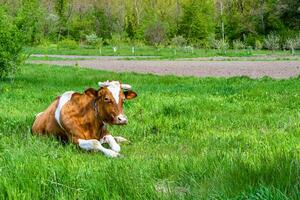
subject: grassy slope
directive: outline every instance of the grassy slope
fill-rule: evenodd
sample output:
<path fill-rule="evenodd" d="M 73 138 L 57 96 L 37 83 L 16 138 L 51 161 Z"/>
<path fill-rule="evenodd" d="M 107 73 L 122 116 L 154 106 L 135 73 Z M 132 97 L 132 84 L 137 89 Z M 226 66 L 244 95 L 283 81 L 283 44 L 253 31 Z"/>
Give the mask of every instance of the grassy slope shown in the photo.
<path fill-rule="evenodd" d="M 0 199 L 49 199 L 53 198 L 70 199 L 153 199 L 161 198 L 213 199 L 300 199 L 300 109 L 300 78 L 287 80 L 272 80 L 267 78 L 256 80 L 245 78 L 217 79 L 180 78 L 172 76 L 165 77 L 125 73 L 121 74 L 77 68 L 62 68 L 51 66 L 25 65 L 13 84 L 0 81 Z M 80 150 L 71 145 L 62 145 L 54 139 L 32 136 L 29 131 L 34 115 L 46 108 L 56 96 L 67 90 L 83 91 L 86 87 L 96 87 L 96 81 L 109 79 L 131 83 L 140 96 L 136 100 L 125 102 L 125 112 L 129 118 L 129 124 L 125 127 L 110 127 L 111 132 L 116 135 L 123 135 L 131 140 L 133 144 L 122 146 L 123 159 L 109 159 L 98 153 L 88 153 Z"/>
<path fill-rule="evenodd" d="M 188 58 L 202 57 L 206 57 L 219 56 L 218 51 L 213 49 L 209 50 L 201 49 L 194 49 L 193 54 L 191 51 L 187 52 L 183 49 L 177 49 L 175 56 L 174 50 L 170 48 L 159 48 L 159 51 L 153 47 L 148 46 L 142 47 L 135 47 L 135 54 L 132 54 L 131 50 L 131 46 L 121 46 L 115 54 L 111 46 L 104 46 L 102 49 L 102 56 L 158 56 L 162 59 Z M 79 47 L 81 48 L 70 50 L 72 49 L 59 49 L 54 45 L 53 45 L 46 48 L 41 46 L 37 47 L 27 47 L 26 51 L 31 54 L 50 54 L 73 55 L 100 55 L 99 51 L 98 49 Z M 229 49 L 225 56 L 232 57 L 238 57 L 266 55 L 287 56 L 291 56 L 290 52 L 281 50 L 273 52 L 265 50 L 252 50 L 250 55 L 247 50 L 238 50 L 238 51 Z M 300 55 L 300 50 L 296 50 L 296 55 Z"/>

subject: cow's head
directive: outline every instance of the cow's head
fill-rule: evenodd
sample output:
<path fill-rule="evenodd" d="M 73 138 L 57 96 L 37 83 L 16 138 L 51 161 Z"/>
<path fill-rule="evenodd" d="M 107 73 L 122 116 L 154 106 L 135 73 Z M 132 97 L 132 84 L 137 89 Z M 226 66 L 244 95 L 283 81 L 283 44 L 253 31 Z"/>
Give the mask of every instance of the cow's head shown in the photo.
<path fill-rule="evenodd" d="M 102 118 L 105 123 L 121 125 L 125 125 L 128 121 L 126 116 L 124 115 L 123 110 L 123 104 L 125 100 L 129 100 L 134 98 L 138 95 L 133 91 L 131 90 L 131 86 L 127 84 L 122 84 L 118 81 L 107 81 L 105 82 L 100 82 L 97 84 L 101 87 L 100 88 L 97 92 L 97 98 L 96 103 L 97 109 Z"/>

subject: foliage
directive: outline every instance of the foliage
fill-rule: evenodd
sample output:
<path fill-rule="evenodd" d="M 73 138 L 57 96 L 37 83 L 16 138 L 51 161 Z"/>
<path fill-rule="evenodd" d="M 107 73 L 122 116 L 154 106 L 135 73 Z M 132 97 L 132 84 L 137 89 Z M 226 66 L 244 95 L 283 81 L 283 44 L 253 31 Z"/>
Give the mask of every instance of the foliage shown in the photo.
<path fill-rule="evenodd" d="M 59 41 L 57 45 L 58 50 L 59 49 L 63 48 L 68 49 L 77 49 L 79 47 L 76 41 L 75 41 L 71 39 L 64 39 L 60 41 Z"/>
<path fill-rule="evenodd" d="M 296 54 L 295 53 L 295 49 L 299 49 L 300 47 L 300 34 L 298 37 L 290 39 L 287 39 L 284 45 L 285 48 L 291 50 L 292 55 Z"/>
<path fill-rule="evenodd" d="M 214 32 L 214 15 L 213 17 L 214 10 L 213 1 L 209 0 L 204 0 L 194 1 L 192 0 L 183 5 L 183 16 L 180 23 L 179 33 L 184 36 L 184 37 L 189 39 L 204 40 L 204 41 L 209 39 L 208 38 L 212 36 Z"/>
<path fill-rule="evenodd" d="M 24 41 L 23 34 L 6 14 L 3 9 L 2 10 L 0 6 L 0 78 L 5 78 L 3 77 L 11 76 L 15 74 L 19 65 L 24 61 L 23 47 Z"/>
<path fill-rule="evenodd" d="M 98 37 L 95 33 L 91 33 L 93 34 L 86 35 L 86 40 L 87 44 L 88 44 L 92 46 L 96 46 L 100 43 L 98 42 L 102 39 L 98 38 Z"/>
<path fill-rule="evenodd" d="M 187 42 L 185 38 L 182 36 L 174 36 L 176 37 L 172 38 L 171 43 L 173 46 L 178 47 L 182 47 L 186 46 Z"/>
<path fill-rule="evenodd" d="M 44 17 L 42 11 L 40 7 L 39 0 L 23 0 L 15 18 L 15 23 L 18 28 L 22 33 L 23 38 L 24 38 L 26 43 L 29 44 L 35 44 L 39 43 L 43 36 L 42 33 L 42 24 L 40 19 Z"/>
<path fill-rule="evenodd" d="M 157 46 L 157 45 L 161 44 L 165 41 L 166 35 L 165 29 L 162 23 L 160 22 L 156 22 L 154 23 L 149 25 L 149 26 L 145 32 L 145 38 L 148 42 L 149 44 Z"/>
<path fill-rule="evenodd" d="M 298 186 L 300 175 L 300 157 L 299 152 L 300 136 L 299 105 L 300 79 L 274 80 L 269 78 L 253 79 L 244 77 L 228 78 L 204 78 L 145 75 L 129 73 L 117 73 L 77 68 L 67 68 L 44 65 L 26 65 L 16 78 L 14 84 L 2 83 L 0 87 L 0 105 L 10 105 L 0 107 L 0 167 L 0 199 L 42 199 L 46 197 L 53 199 L 276 199 L 298 200 L 300 195 Z M 70 144 L 63 145 L 53 138 L 34 136 L 29 131 L 36 113 L 43 111 L 57 96 L 71 89 L 81 93 L 88 87 L 97 88 L 97 81 L 108 80 L 118 80 L 132 85 L 138 96 L 135 100 L 125 102 L 124 111 L 130 120 L 127 126 L 109 126 L 108 128 L 113 135 L 120 134 L 131 141 L 131 145 L 122 145 L 123 159 L 108 159 L 98 152 L 89 152 L 83 151 Z"/>
<path fill-rule="evenodd" d="M 299 10 L 300 6 L 300 1 L 298 0 L 279 0 L 276 9 L 276 13 L 279 17 L 282 22 L 289 28 L 299 30 L 300 28 L 300 14 Z"/>
<path fill-rule="evenodd" d="M 268 49 L 273 51 L 279 49 L 280 47 L 280 39 L 276 34 L 272 33 L 268 35 L 264 40 L 264 47 Z"/>
<path fill-rule="evenodd" d="M 256 40 L 255 43 L 255 49 L 258 50 L 262 49 L 263 47 L 263 45 L 261 41 L 260 40 Z"/>
<path fill-rule="evenodd" d="M 238 50 L 246 48 L 245 47 L 245 45 L 242 41 L 238 40 L 234 40 L 233 43 L 233 49 Z"/>
<path fill-rule="evenodd" d="M 108 16 L 107 16 L 102 8 L 96 7 L 95 6 L 94 16 L 95 20 L 94 24 L 95 26 L 95 30 L 96 34 L 105 39 L 107 39 L 111 37 L 112 31 L 112 24 L 110 24 L 110 20 Z"/>
<path fill-rule="evenodd" d="M 277 33 L 281 36 L 286 36 L 288 32 L 296 32 L 300 30 L 299 24 L 299 1 L 295 0 L 233 0 L 188 0 L 148 1 L 136 0 L 132 1 L 126 0 L 105 1 L 101 0 L 76 1 L 70 0 L 57 0 L 53 1 L 47 0 L 32 0 L 12 1 L 0 0 L 0 2 L 6 6 L 10 15 L 16 19 L 18 28 L 23 30 L 24 35 L 26 35 L 27 44 L 36 44 L 44 38 L 52 41 L 57 42 L 63 38 L 70 38 L 82 42 L 87 34 L 94 33 L 105 40 L 109 40 L 113 34 L 122 35 L 123 42 L 137 39 L 142 42 L 146 40 L 150 44 L 157 45 L 157 42 L 152 43 L 149 40 L 150 34 L 154 38 L 153 28 L 160 28 L 161 32 L 157 35 L 158 43 L 168 44 L 163 41 L 170 41 L 177 35 L 182 35 L 192 46 L 205 48 L 209 46 L 210 38 L 223 39 L 223 33 L 230 44 L 235 40 L 239 40 L 244 42 L 246 46 L 255 46 L 255 41 L 258 40 L 262 41 L 265 36 L 273 32 Z M 284 41 L 292 36 L 288 36 L 281 40 Z"/>
<path fill-rule="evenodd" d="M 213 48 L 217 49 L 219 52 L 219 54 L 223 55 L 226 54 L 229 47 L 229 43 L 225 40 L 213 40 L 212 44 Z"/>

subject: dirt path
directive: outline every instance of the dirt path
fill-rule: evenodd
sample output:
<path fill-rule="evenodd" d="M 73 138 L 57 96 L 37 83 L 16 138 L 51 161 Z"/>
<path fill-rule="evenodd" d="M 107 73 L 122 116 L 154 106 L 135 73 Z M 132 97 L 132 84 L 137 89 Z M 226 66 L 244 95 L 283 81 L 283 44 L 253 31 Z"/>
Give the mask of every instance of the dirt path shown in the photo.
<path fill-rule="evenodd" d="M 28 62 L 28 63 L 57 65 L 68 66 L 73 66 L 78 64 L 79 66 L 84 67 L 105 70 L 120 72 L 126 72 L 149 73 L 161 75 L 195 76 L 200 77 L 208 77 L 210 76 L 217 77 L 248 76 L 256 79 L 257 77 L 268 76 L 279 79 L 292 77 L 300 75 L 300 61 L 198 61 L 178 60 L 174 61 L 156 60 L 149 60 L 145 61 L 141 60 L 119 60 L 114 57 L 112 58 L 108 57 L 102 58 L 87 58 L 90 60 L 80 60 L 42 61 L 33 60 Z"/>

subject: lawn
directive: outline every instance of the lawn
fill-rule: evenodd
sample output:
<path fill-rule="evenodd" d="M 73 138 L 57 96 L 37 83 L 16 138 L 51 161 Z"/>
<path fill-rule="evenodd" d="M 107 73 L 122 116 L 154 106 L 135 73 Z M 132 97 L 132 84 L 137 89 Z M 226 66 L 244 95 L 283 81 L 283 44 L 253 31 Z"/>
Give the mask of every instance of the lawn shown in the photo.
<path fill-rule="evenodd" d="M 74 67 L 59 67 L 43 65 L 24 65 L 12 84 L 8 81 L 0 81 L 0 199 L 271 199 L 300 199 L 300 78 L 277 80 L 266 78 L 255 80 L 244 77 L 228 78 L 203 78 L 145 75 L 130 73 L 114 73 Z M 125 112 L 129 119 L 129 125 L 121 127 L 108 127 L 114 135 L 121 135 L 131 140 L 131 144 L 122 145 L 123 159 L 110 159 L 97 152 L 85 152 L 70 144 L 64 145 L 52 138 L 31 136 L 30 129 L 35 114 L 46 108 L 55 97 L 68 90 L 83 91 L 89 87 L 96 87 L 96 83 L 107 79 L 120 81 L 131 84 L 138 95 L 137 99 L 125 102 Z"/>

